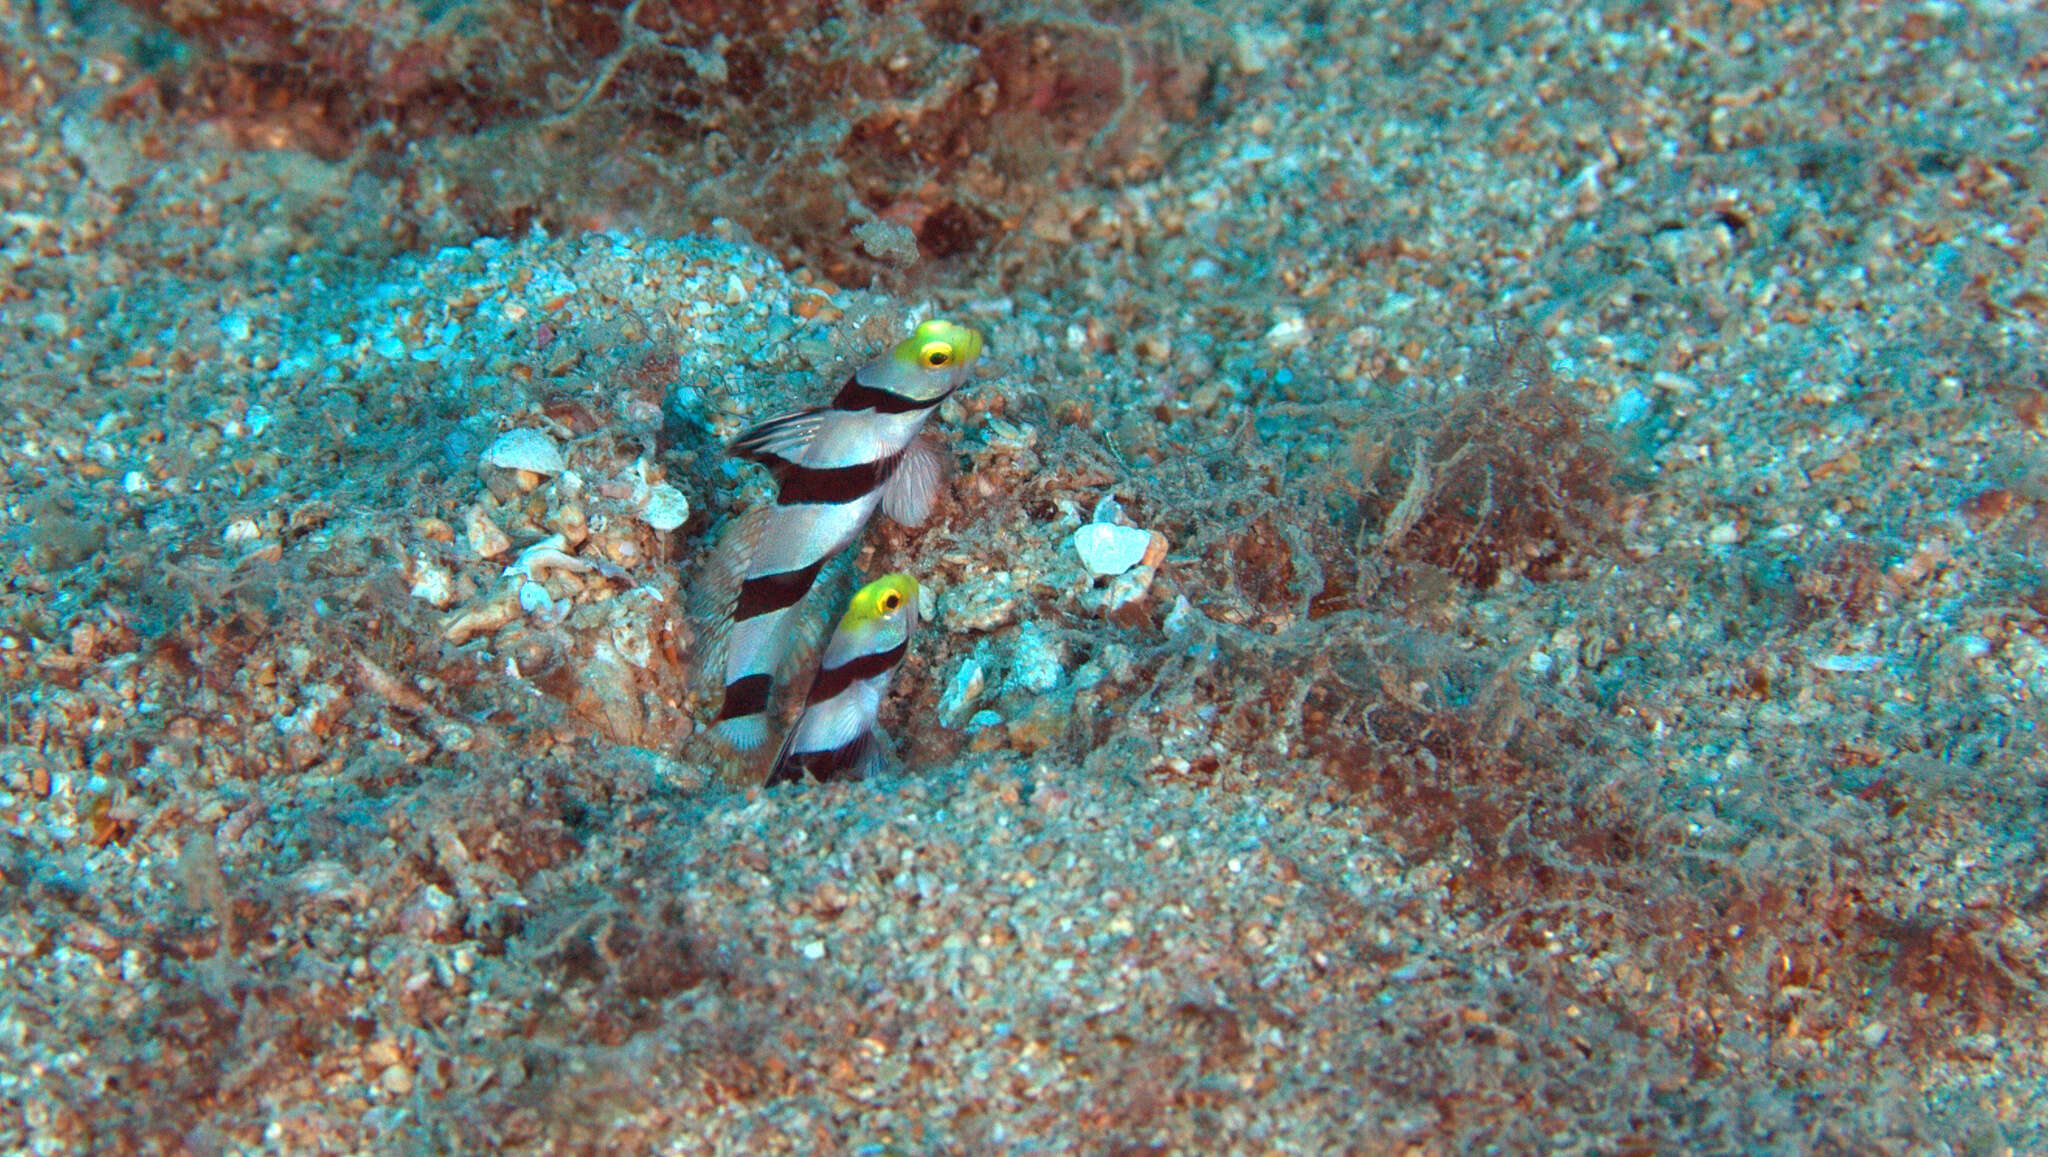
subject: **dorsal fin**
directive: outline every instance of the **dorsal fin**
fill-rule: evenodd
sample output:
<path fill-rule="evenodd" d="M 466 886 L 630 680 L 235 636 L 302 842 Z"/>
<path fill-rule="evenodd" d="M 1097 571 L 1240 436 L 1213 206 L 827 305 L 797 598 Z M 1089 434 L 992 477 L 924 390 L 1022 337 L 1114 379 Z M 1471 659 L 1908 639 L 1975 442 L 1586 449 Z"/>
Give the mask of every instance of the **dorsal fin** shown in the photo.
<path fill-rule="evenodd" d="M 785 782 L 794 782 L 801 779 L 801 774 L 789 767 L 790 752 L 795 733 L 794 727 L 788 727 L 769 764 L 764 784 L 770 786 Z"/>
<path fill-rule="evenodd" d="M 816 436 L 821 426 L 833 412 L 830 407 L 813 407 L 771 418 L 744 431 L 727 449 L 732 456 L 757 462 L 775 470 L 793 460 Z"/>

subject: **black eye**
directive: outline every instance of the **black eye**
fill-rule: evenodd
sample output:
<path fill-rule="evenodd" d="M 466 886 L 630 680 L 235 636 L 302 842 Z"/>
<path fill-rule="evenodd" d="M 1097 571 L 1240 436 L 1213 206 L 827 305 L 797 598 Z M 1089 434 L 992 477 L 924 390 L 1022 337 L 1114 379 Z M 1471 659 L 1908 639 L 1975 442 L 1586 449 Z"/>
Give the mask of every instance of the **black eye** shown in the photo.
<path fill-rule="evenodd" d="M 892 593 L 884 596 L 882 604 L 885 611 L 892 611 L 898 607 L 901 601 L 898 595 Z"/>
<path fill-rule="evenodd" d="M 941 368 L 950 362 L 952 354 L 950 347 L 942 343 L 936 343 L 931 346 L 927 346 L 923 352 L 923 363 L 930 368 Z"/>

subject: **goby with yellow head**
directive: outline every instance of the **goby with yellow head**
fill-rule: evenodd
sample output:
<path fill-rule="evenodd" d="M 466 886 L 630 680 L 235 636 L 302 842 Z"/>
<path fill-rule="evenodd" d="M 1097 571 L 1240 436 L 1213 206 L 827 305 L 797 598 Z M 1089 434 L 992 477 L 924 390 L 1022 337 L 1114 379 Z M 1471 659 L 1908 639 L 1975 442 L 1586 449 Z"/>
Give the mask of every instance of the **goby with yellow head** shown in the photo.
<path fill-rule="evenodd" d="M 877 580 L 858 590 L 823 651 L 800 713 L 785 738 L 770 771 L 767 783 L 796 782 L 808 777 L 821 781 L 864 778 L 883 762 L 876 720 L 892 672 L 903 659 L 919 620 L 920 584 L 909 574 L 895 573 Z"/>
<path fill-rule="evenodd" d="M 729 618 L 723 699 L 714 728 L 735 748 L 749 751 L 763 743 L 774 674 L 787 652 L 791 633 L 788 615 L 815 585 L 821 567 L 857 539 L 878 506 L 897 522 L 916 526 L 929 515 L 942 475 L 940 458 L 919 436 L 930 413 L 966 381 L 984 346 L 980 333 L 947 319 L 926 321 L 888 354 L 855 370 L 828 406 L 803 410 L 767 421 L 740 435 L 729 452 L 767 466 L 778 482 L 778 500 L 738 529 L 737 539 L 746 563 L 730 567 L 739 578 Z"/>

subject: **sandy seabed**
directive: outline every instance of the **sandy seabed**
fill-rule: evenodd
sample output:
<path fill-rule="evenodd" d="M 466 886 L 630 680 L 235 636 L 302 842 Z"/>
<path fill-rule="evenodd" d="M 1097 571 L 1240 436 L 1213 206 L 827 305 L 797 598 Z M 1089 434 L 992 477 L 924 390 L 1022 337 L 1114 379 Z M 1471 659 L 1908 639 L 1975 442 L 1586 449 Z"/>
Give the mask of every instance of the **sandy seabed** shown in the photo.
<path fill-rule="evenodd" d="M 2044 761 L 2036 702 L 2048 689 L 2043 95 L 2048 18 L 2028 4 L 1153 5 L 1054 27 L 1173 43 L 1206 91 L 1162 123 L 1135 99 L 1095 122 L 1136 134 L 1112 169 L 1054 182 L 953 256 L 917 258 L 885 227 L 789 247 L 816 206 L 756 204 L 746 225 L 640 211 L 582 137 L 549 174 L 482 178 L 473 146 L 341 149 L 274 73 L 180 102 L 183 57 L 147 58 L 142 17 L 0 6 L 0 544 L 0 1148 L 21 1153 L 2046 1153 Z M 690 611 L 707 545 L 771 486 L 720 448 L 750 421 L 826 399 L 847 371 L 935 312 L 988 333 L 987 366 L 935 419 L 957 469 L 926 526 L 871 528 L 853 569 L 916 572 L 937 599 L 882 712 L 895 766 L 871 782 L 761 790 L 758 767 L 708 744 L 714 632 Z M 1072 543 L 1090 521 L 1157 531 L 1165 557 L 1091 576 Z M 1030 177 L 973 170 L 961 189 L 1026 189 Z M 506 209 L 540 180 L 548 213 Z"/>

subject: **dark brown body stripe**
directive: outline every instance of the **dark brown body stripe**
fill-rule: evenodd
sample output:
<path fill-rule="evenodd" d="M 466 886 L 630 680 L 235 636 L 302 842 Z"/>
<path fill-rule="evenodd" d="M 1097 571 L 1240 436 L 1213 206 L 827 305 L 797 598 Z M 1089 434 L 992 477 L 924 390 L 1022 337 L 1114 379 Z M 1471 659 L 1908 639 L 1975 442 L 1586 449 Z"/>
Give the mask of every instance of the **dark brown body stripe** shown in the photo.
<path fill-rule="evenodd" d="M 873 491 L 894 471 L 901 456 L 897 453 L 872 462 L 840 467 L 807 467 L 778 457 L 768 462 L 779 482 L 778 505 L 811 504 L 841 504 L 854 501 Z"/>
<path fill-rule="evenodd" d="M 859 767 L 871 738 L 864 734 L 836 748 L 818 752 L 790 752 L 772 769 L 767 781 L 768 785 L 801 782 L 807 774 L 822 783 L 851 778 L 851 773 Z"/>
<path fill-rule="evenodd" d="M 869 410 L 884 414 L 900 414 L 934 408 L 952 392 L 927 400 L 912 399 L 893 392 L 861 384 L 856 376 L 848 379 L 831 403 L 831 408 L 847 412 Z"/>
<path fill-rule="evenodd" d="M 766 674 L 752 674 L 727 685 L 717 719 L 721 721 L 730 718 L 760 714 L 766 710 L 772 686 L 772 678 Z"/>
<path fill-rule="evenodd" d="M 902 660 L 907 650 L 908 638 L 887 650 L 863 655 L 838 666 L 820 669 L 807 696 L 807 705 L 815 705 L 838 695 L 854 682 L 886 673 Z"/>
<path fill-rule="evenodd" d="M 735 623 L 787 608 L 800 601 L 811 588 L 826 559 L 821 559 L 803 568 L 745 579 L 741 585 L 733 619 Z"/>

